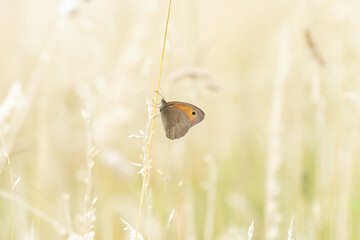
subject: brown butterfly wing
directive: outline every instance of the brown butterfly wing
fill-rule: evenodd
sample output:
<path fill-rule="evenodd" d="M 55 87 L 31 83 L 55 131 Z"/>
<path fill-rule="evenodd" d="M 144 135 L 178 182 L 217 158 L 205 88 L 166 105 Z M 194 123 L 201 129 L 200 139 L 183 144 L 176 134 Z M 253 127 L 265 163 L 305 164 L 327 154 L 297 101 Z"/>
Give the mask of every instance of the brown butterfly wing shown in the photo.
<path fill-rule="evenodd" d="M 186 114 L 181 110 L 171 104 L 167 104 L 165 108 L 161 113 L 161 117 L 164 129 L 165 129 L 166 135 L 168 138 L 173 140 L 184 136 L 188 131 L 192 125 L 191 121 L 190 120 Z"/>
<path fill-rule="evenodd" d="M 172 101 L 174 102 L 170 102 L 167 104 L 170 104 L 174 106 L 179 109 L 187 115 L 191 122 L 191 126 L 193 126 L 200 122 L 204 119 L 205 115 L 205 113 L 199 108 L 191 104 L 182 102 Z"/>

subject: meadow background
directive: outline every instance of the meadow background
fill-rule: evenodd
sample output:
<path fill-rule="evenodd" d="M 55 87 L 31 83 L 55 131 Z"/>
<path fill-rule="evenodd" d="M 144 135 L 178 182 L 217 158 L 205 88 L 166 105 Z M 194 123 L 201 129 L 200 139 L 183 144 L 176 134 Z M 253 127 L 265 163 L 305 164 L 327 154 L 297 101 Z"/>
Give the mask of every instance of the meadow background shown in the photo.
<path fill-rule="evenodd" d="M 211 0 L 173 0 L 171 11 L 160 91 L 167 99 L 190 102 L 202 109 L 206 114 L 203 122 L 190 130 L 184 138 L 173 141 L 166 138 L 160 118 L 156 118 L 151 153 L 151 175 L 142 212 L 139 231 L 147 239 L 227 240 L 232 239 L 360 239 L 360 187 L 359 161 L 360 128 L 360 2 L 348 0 L 287 1 Z M 2 138 L 0 145 L 0 239 L 12 239 L 12 225 L 15 239 L 132 239 L 124 228 L 135 228 L 142 184 L 141 167 L 144 144 L 142 138 L 128 138 L 129 135 L 141 135 L 140 130 L 145 132 L 148 115 L 147 98 L 152 99 L 156 88 L 168 4 L 167 0 L 123 1 L 77 1 L 16 0 L 0 2 L 0 131 Z"/>

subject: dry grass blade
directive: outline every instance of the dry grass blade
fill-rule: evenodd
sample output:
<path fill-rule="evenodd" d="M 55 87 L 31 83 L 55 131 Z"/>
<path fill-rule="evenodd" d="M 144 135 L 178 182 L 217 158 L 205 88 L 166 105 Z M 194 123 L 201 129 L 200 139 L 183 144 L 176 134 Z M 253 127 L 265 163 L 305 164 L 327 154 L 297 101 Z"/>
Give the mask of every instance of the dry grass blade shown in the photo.
<path fill-rule="evenodd" d="M 143 177 L 143 181 L 141 193 L 139 206 L 137 220 L 135 234 L 135 240 L 137 240 L 138 233 L 140 224 L 142 205 L 145 192 L 146 184 L 149 180 L 148 179 L 149 164 L 150 156 L 150 152 L 152 139 L 152 135 L 154 131 L 154 117 L 152 117 L 151 120 L 150 130 L 147 143 L 147 150 L 145 158 L 145 166 Z M 155 116 L 156 112 L 156 107 L 158 100 L 158 94 L 160 86 L 161 75 L 162 71 L 163 60 L 164 56 L 166 39 L 168 26 L 169 19 L 171 6 L 171 0 L 169 0 L 169 4 L 167 17 L 164 36 L 160 66 L 156 92 L 155 96 L 155 100 L 153 110 L 153 115 L 151 116 Z"/>

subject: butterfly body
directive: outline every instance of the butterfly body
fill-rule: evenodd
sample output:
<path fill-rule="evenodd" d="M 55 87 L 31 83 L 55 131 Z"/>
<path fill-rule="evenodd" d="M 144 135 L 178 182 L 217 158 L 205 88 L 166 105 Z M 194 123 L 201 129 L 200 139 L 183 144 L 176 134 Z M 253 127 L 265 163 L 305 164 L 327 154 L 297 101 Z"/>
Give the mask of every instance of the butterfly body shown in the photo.
<path fill-rule="evenodd" d="M 182 137 L 188 132 L 190 128 L 203 120 L 205 115 L 203 111 L 197 107 L 191 104 L 177 101 L 167 102 L 162 98 L 160 108 L 161 117 L 164 129 L 168 138 L 174 140 Z"/>

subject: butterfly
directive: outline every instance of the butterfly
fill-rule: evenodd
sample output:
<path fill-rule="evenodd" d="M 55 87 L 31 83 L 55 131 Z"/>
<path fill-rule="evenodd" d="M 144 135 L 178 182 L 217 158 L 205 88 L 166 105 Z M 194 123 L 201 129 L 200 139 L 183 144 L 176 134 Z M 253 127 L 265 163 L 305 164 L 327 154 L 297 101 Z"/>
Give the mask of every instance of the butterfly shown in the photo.
<path fill-rule="evenodd" d="M 189 130 L 193 126 L 200 122 L 204 119 L 205 113 L 199 108 L 193 105 L 188 103 L 175 101 L 167 102 L 162 98 L 160 106 L 160 110 L 162 122 L 166 133 L 166 137 L 172 140 L 180 138 L 184 136 Z"/>

